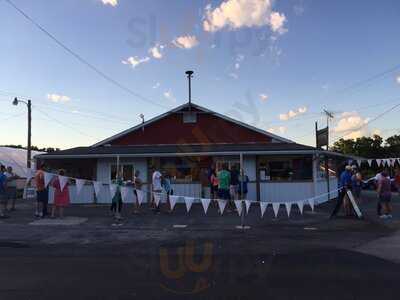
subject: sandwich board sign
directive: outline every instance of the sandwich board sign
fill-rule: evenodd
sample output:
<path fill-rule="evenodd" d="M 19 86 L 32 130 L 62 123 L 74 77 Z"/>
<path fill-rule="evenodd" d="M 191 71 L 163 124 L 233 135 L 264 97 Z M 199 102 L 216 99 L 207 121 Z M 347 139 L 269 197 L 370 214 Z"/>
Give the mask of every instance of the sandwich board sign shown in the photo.
<path fill-rule="evenodd" d="M 351 191 L 349 189 L 347 192 L 347 195 L 357 216 L 360 219 L 364 218 L 363 217 L 363 216 L 360 209 L 357 204 Z"/>

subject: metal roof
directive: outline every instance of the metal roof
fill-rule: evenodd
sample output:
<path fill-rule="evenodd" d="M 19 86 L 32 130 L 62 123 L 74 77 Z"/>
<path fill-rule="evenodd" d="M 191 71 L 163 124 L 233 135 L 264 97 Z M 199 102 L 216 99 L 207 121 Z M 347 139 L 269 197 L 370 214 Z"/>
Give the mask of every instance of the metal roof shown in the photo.
<path fill-rule="evenodd" d="M 36 156 L 36 158 L 45 159 L 56 158 L 91 158 L 124 156 L 128 157 L 169 156 L 180 156 L 203 155 L 226 155 L 251 154 L 312 154 L 317 152 L 316 148 L 304 145 L 293 143 L 250 143 L 248 144 L 204 144 L 182 145 L 148 145 L 126 146 L 112 146 L 90 147 L 78 147 Z"/>

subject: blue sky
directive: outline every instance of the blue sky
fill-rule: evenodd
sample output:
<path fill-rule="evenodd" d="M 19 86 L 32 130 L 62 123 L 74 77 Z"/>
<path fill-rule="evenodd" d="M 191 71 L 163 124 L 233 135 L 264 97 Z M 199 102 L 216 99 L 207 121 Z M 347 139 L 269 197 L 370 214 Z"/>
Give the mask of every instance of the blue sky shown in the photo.
<path fill-rule="evenodd" d="M 34 103 L 33 122 L 33 144 L 41 146 L 55 146 L 63 148 L 92 144 L 138 123 L 141 112 L 148 119 L 187 101 L 187 82 L 184 71 L 190 69 L 195 71 L 193 82 L 193 102 L 302 143 L 314 144 L 314 121 L 326 124 L 320 113 L 324 107 L 335 112 L 335 118 L 332 122 L 332 140 L 343 135 L 354 137 L 380 132 L 384 137 L 400 131 L 397 119 L 399 108 L 368 125 L 369 120 L 400 102 L 400 65 L 400 31 L 400 3 L 396 1 L 313 1 L 299 0 L 283 1 L 253 0 L 195 1 L 64 0 L 54 1 L 39 0 L 33 1 L 13 0 L 13 3 L 75 52 L 119 83 L 131 89 L 139 98 L 107 81 L 68 53 L 21 15 L 6 1 L 0 1 L 1 64 L 0 73 L 0 105 L 2 128 L 0 132 L 0 144 L 26 144 L 26 116 L 24 108 L 11 106 L 13 96 L 30 97 Z"/>

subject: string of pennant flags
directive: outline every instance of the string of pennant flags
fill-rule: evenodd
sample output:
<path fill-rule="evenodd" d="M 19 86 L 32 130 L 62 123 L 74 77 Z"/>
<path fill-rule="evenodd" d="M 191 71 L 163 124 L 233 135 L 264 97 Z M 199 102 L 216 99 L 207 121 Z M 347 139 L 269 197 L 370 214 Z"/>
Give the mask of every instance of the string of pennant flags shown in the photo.
<path fill-rule="evenodd" d="M 112 200 L 120 187 L 121 198 L 123 202 L 127 202 L 128 198 L 133 197 L 133 191 L 136 192 L 137 201 L 139 205 L 145 202 L 145 193 L 149 193 L 153 198 L 157 207 L 167 197 L 167 193 L 160 193 L 145 191 L 137 189 L 132 186 L 122 186 L 112 183 L 105 183 L 98 181 L 74 178 L 46 172 L 44 172 L 44 182 L 46 187 L 50 184 L 54 177 L 58 177 L 61 191 L 63 191 L 70 179 L 74 180 L 76 184 L 76 194 L 79 195 L 83 187 L 87 183 L 91 181 L 96 197 L 99 197 L 103 190 L 103 185 L 108 185 L 111 198 Z M 304 207 L 308 205 L 313 212 L 315 205 L 320 204 L 317 200 L 321 198 L 327 197 L 339 191 L 339 189 L 333 189 L 335 190 L 302 200 L 273 202 L 248 200 L 233 200 L 238 215 L 241 216 L 244 208 L 247 215 L 253 202 L 259 204 L 261 214 L 261 218 L 263 218 L 268 206 L 271 206 L 276 219 L 277 215 L 278 216 L 281 205 L 285 207 L 287 215 L 290 218 L 292 207 L 294 205 L 298 207 L 300 214 L 303 214 Z M 195 200 L 199 199 L 205 214 L 207 214 L 211 201 L 217 201 L 219 212 L 222 216 L 229 201 L 230 200 L 203 198 L 175 195 L 168 195 L 171 211 L 174 209 L 179 199 L 184 199 L 187 213 L 189 213 Z M 28 172 L 27 180 L 29 181 L 33 176 L 33 172 Z"/>
<path fill-rule="evenodd" d="M 385 158 L 381 159 L 359 159 L 351 161 L 354 163 L 355 161 L 359 167 L 361 167 L 363 163 L 367 163 L 369 167 L 372 167 L 372 164 L 375 162 L 378 167 L 393 167 L 396 165 L 396 161 L 399 166 L 400 166 L 400 158 Z"/>

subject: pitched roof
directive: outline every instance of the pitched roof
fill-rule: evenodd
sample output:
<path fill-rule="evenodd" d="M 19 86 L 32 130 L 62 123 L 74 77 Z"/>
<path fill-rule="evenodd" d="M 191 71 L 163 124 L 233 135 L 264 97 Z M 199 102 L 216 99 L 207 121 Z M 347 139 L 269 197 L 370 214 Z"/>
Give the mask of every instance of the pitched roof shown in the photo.
<path fill-rule="evenodd" d="M 266 144 L 255 143 L 253 144 L 204 144 L 182 145 L 158 145 L 114 146 L 88 147 L 79 147 L 37 156 L 36 158 L 64 158 L 68 157 L 73 158 L 105 157 L 128 156 L 134 156 L 143 157 L 151 155 L 160 156 L 198 155 L 230 155 L 228 154 L 237 155 L 241 153 L 249 155 L 254 154 L 301 154 L 314 153 L 316 148 L 304 145 L 293 143 L 270 143 Z"/>
<path fill-rule="evenodd" d="M 142 130 L 142 128 L 147 126 L 161 119 L 166 117 L 171 114 L 182 111 L 189 108 L 190 106 L 198 111 L 205 113 L 211 114 L 225 120 L 236 124 L 244 127 L 248 129 L 262 134 L 272 139 L 277 142 L 290 143 L 295 143 L 290 140 L 261 129 L 240 121 L 234 119 L 222 114 L 215 112 L 203 107 L 193 103 L 186 103 L 175 108 L 167 112 L 157 116 L 147 121 L 142 124 L 139 124 L 101 141 L 91 146 L 96 147 L 105 145 L 109 143 L 114 140 L 126 135 L 137 130 Z"/>

